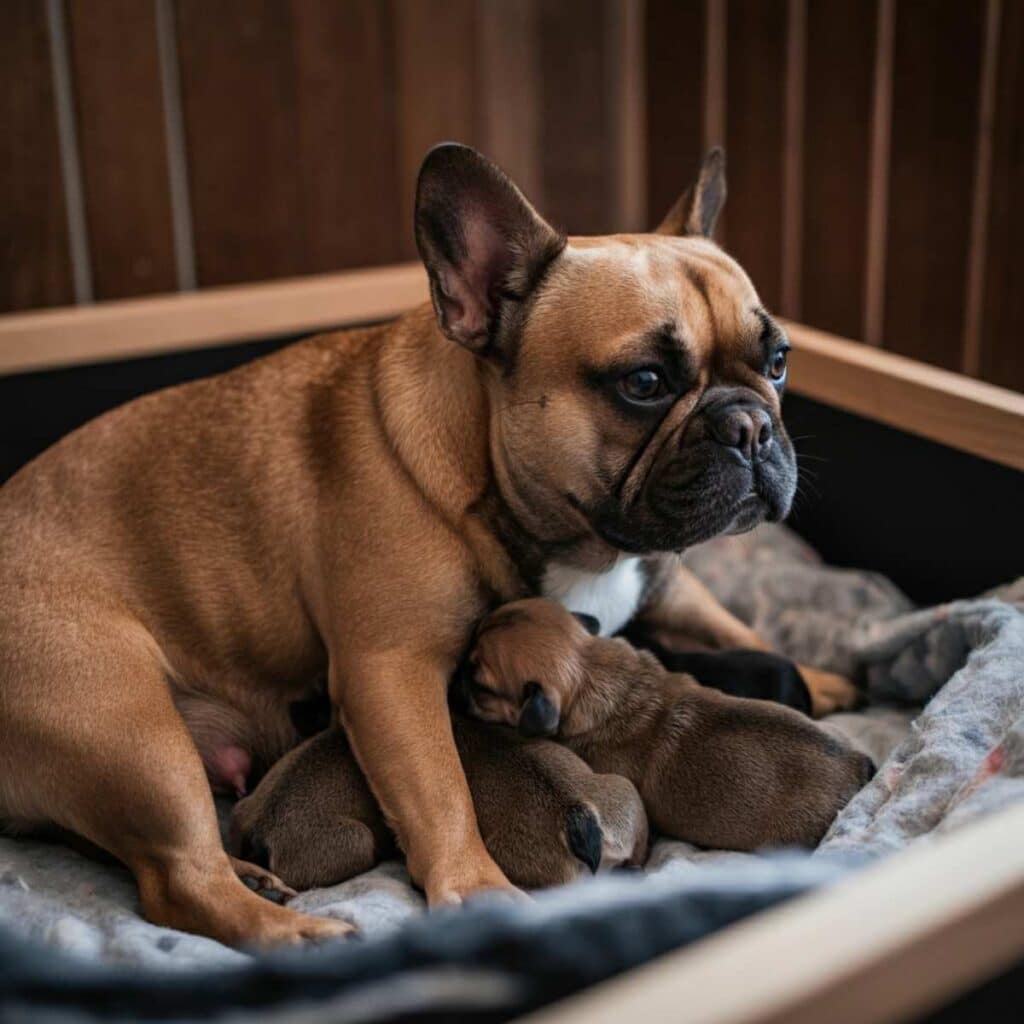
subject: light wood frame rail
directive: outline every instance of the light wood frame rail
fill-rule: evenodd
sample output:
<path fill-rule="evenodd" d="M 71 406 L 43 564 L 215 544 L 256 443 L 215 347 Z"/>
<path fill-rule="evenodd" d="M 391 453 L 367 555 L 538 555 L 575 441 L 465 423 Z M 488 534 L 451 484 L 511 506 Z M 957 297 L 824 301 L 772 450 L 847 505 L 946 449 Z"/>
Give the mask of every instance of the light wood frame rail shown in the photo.
<path fill-rule="evenodd" d="M 427 298 L 426 278 L 419 264 L 400 265 L 138 299 L 0 316 L 0 375 L 172 352 L 375 321 L 394 316 Z M 793 323 L 787 325 L 794 348 L 790 387 L 797 393 L 1024 471 L 1024 395 Z"/>
<path fill-rule="evenodd" d="M 1024 955 L 1024 806 L 1015 806 L 958 830 L 898 853 L 834 886 L 797 899 L 721 931 L 703 941 L 627 973 L 526 1019 L 537 1024 L 614 1024 L 678 1020 L 693 1024 L 874 1024 L 917 1018 L 1007 969 Z"/>

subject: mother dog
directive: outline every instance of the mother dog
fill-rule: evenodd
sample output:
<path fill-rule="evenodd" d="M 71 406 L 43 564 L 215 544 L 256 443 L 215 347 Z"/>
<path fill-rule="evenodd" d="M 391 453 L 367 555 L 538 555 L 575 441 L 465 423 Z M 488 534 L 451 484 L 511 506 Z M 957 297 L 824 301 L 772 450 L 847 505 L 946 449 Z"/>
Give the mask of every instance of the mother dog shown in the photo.
<path fill-rule="evenodd" d="M 16 825 L 56 824 L 111 852 L 134 872 L 148 919 L 229 942 L 276 943 L 345 932 L 345 923 L 308 917 L 260 898 L 243 885 L 221 844 L 207 778 L 242 789 L 249 771 L 278 757 L 296 740 L 286 710 L 322 673 L 357 756 L 431 904 L 458 901 L 479 890 L 509 886 L 481 840 L 452 737 L 445 688 L 477 618 L 495 604 L 540 591 L 597 618 L 608 633 L 643 615 L 664 640 L 686 633 L 722 647 L 760 644 L 665 553 L 788 513 L 796 481 L 794 454 L 779 417 L 788 343 L 740 267 L 708 239 L 725 192 L 721 153 L 715 153 L 656 234 L 566 239 L 544 221 L 502 172 L 469 148 L 445 144 L 428 154 L 419 178 L 415 224 L 434 302 L 388 325 L 312 338 L 225 375 L 160 392 L 121 407 L 68 436 L 11 479 L 0 492 L 0 818 Z M 853 698 L 849 684 L 822 674 L 808 677 L 819 710 Z"/>

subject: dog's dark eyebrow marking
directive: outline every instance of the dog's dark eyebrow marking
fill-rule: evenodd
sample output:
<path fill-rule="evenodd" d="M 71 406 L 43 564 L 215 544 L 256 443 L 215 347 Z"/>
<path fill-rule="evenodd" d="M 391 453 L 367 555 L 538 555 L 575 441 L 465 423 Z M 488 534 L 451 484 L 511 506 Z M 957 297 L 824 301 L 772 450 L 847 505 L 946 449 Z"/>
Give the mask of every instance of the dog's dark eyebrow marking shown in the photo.
<path fill-rule="evenodd" d="M 762 326 L 760 337 L 764 360 L 769 360 L 776 350 L 782 347 L 788 347 L 786 335 L 780 327 L 764 309 L 760 307 L 752 310 L 760 321 Z"/>
<path fill-rule="evenodd" d="M 695 373 L 690 355 L 674 323 L 667 322 L 641 336 L 631 345 L 624 348 L 613 366 L 597 373 L 601 378 L 614 377 L 646 363 L 654 364 L 663 368 L 671 388 L 681 393 L 692 384 Z"/>

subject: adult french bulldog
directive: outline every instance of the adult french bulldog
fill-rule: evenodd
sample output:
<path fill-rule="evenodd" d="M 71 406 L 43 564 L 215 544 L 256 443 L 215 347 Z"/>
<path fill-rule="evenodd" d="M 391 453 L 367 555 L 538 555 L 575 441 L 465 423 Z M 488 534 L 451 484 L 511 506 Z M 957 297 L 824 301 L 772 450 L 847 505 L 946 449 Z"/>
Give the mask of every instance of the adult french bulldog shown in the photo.
<path fill-rule="evenodd" d="M 274 762 L 298 740 L 287 710 L 326 670 L 330 696 L 366 776 L 431 904 L 457 902 L 479 890 L 510 886 L 483 844 L 453 739 L 445 689 L 475 622 L 490 606 L 538 592 L 598 618 L 608 633 L 642 615 L 666 642 L 685 634 L 729 648 L 764 646 L 665 554 L 788 513 L 797 477 L 793 450 L 779 417 L 788 345 L 742 269 L 708 238 L 725 194 L 722 154 L 716 151 L 655 234 L 566 239 L 547 223 L 500 170 L 470 148 L 444 144 L 427 154 L 418 182 L 414 228 L 434 301 L 389 324 L 313 337 L 224 375 L 161 391 L 116 409 L 61 440 L 0 489 L 0 817 L 19 826 L 47 823 L 71 830 L 116 856 L 134 872 L 148 919 L 232 943 L 274 944 L 345 933 L 346 922 L 309 917 L 258 897 L 241 882 L 219 836 L 208 780 L 238 790 L 253 767 Z M 809 673 L 807 682 L 820 710 L 851 702 L 856 691 L 837 677 Z"/>

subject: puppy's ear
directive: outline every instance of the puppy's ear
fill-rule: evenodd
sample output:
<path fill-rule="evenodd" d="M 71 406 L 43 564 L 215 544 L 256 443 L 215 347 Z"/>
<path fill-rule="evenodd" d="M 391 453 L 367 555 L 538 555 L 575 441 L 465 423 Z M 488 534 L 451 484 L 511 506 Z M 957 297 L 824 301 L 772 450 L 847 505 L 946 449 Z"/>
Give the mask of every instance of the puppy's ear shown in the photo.
<path fill-rule="evenodd" d="M 449 142 L 432 148 L 423 162 L 418 179 L 415 214 L 415 232 L 418 249 L 429 276 L 432 299 L 440 327 L 446 335 L 476 353 L 499 354 L 494 351 L 502 307 L 527 298 L 552 259 L 560 253 L 566 241 L 534 209 L 504 172 L 471 148 Z"/>
<path fill-rule="evenodd" d="M 701 168 L 697 182 L 683 193 L 657 228 L 656 233 L 670 235 L 699 235 L 708 237 L 712 235 L 716 221 L 726 199 L 725 156 L 724 150 L 716 147 L 707 154 Z"/>
<path fill-rule="evenodd" d="M 601 629 L 601 625 L 598 619 L 594 616 L 586 613 L 573 611 L 575 612 L 570 612 L 573 616 L 591 636 L 599 636 Z"/>

